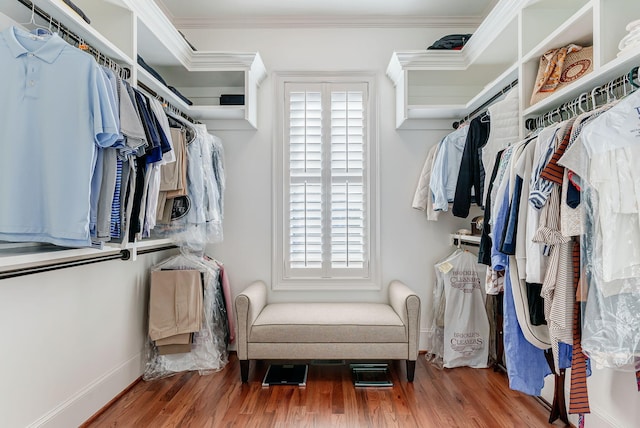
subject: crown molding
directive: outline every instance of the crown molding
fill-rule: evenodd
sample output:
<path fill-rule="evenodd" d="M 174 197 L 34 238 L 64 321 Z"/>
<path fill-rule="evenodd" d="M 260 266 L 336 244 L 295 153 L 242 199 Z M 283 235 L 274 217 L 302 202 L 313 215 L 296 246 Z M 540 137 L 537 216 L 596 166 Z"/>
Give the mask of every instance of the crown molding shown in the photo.
<path fill-rule="evenodd" d="M 387 70 L 387 74 L 396 85 L 402 75 L 402 71 L 413 70 L 465 70 L 478 59 L 508 25 L 517 18 L 520 10 L 532 0 L 512 0 L 510 1 L 499 1 L 475 32 L 463 49 L 459 51 L 435 50 L 394 52 Z"/>
<path fill-rule="evenodd" d="M 467 64 L 474 63 L 491 44 L 495 38 L 515 19 L 517 19 L 520 10 L 533 0 L 511 0 L 509 1 L 499 1 L 476 30 L 471 38 L 464 48 L 463 51 L 466 57 Z"/>
<path fill-rule="evenodd" d="M 185 18 L 172 18 L 173 24 L 180 29 L 203 29 L 264 28 L 425 28 L 476 27 L 481 24 L 482 19 L 474 16 L 464 17 L 406 16 L 379 16 L 375 15 L 365 16 L 286 16 L 231 16 L 212 18 L 189 17 Z"/>

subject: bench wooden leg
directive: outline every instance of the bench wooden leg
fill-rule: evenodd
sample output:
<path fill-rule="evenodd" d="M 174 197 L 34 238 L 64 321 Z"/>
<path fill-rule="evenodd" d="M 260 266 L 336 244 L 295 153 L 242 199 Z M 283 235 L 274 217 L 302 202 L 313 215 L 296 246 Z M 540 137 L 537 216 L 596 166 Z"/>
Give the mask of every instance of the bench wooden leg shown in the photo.
<path fill-rule="evenodd" d="M 413 382 L 414 378 L 415 368 L 416 361 L 414 360 L 406 360 L 406 364 L 407 378 L 408 382 Z"/>
<path fill-rule="evenodd" d="M 241 378 L 242 382 L 244 383 L 248 382 L 249 364 L 249 360 L 240 360 Z"/>

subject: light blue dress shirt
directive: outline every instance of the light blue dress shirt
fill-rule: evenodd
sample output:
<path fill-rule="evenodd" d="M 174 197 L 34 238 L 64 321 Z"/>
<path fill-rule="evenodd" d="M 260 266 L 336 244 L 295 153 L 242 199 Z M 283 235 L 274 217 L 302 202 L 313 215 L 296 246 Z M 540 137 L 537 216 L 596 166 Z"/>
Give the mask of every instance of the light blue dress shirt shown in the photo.
<path fill-rule="evenodd" d="M 445 137 L 441 142 L 433 167 L 431 176 L 430 187 L 434 200 L 433 209 L 437 211 L 448 211 L 448 202 L 453 202 L 463 153 L 469 128 L 468 126 L 464 126 L 457 129 Z"/>
<path fill-rule="evenodd" d="M 9 27 L 0 34 L 0 152 L 0 240 L 46 242 L 69 247 L 90 246 L 89 223 L 91 180 L 95 162 L 96 146 L 107 147 L 114 144 L 118 137 L 117 123 L 108 102 L 107 85 L 103 74 L 92 56 L 66 43 L 58 35 L 39 37 L 14 27 Z"/>

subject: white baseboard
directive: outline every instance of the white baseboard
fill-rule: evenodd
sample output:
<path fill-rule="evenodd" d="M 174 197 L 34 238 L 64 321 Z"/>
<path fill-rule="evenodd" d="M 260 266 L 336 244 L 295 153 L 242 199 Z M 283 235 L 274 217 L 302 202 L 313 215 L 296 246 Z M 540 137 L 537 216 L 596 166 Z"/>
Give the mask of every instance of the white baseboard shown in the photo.
<path fill-rule="evenodd" d="M 590 405 L 591 413 L 586 415 L 585 416 L 585 427 L 590 428 L 590 427 L 605 428 L 619 428 L 637 426 L 632 424 L 626 425 L 622 422 L 618 420 L 610 414 L 608 414 L 592 404 Z"/>
<path fill-rule="evenodd" d="M 79 426 L 125 389 L 143 373 L 142 354 L 140 353 L 132 357 L 120 365 L 89 384 L 29 425 L 29 427 L 64 428 Z"/>
<path fill-rule="evenodd" d="M 427 347 L 427 343 L 428 343 L 427 339 L 429 334 L 431 333 L 429 329 L 421 329 L 420 332 L 419 344 L 418 347 L 419 351 L 424 351 L 428 350 Z"/>

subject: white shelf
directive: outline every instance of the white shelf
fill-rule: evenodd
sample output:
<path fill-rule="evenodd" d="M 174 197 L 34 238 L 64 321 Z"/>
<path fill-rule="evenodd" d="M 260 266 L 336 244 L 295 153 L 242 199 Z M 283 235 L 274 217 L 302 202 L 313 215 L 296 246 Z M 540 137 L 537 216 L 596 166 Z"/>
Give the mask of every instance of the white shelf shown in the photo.
<path fill-rule="evenodd" d="M 514 63 L 500 75 L 492 81 L 484 86 L 482 90 L 472 97 L 466 103 L 450 104 L 416 105 L 407 105 L 406 110 L 406 119 L 460 119 L 467 115 L 498 93 L 518 78 L 518 64 Z M 402 123 L 399 127 L 404 127 Z"/>
<path fill-rule="evenodd" d="M 92 258 L 98 256 L 117 254 L 121 252 L 120 248 L 106 247 L 103 249 L 82 248 L 72 249 L 50 245 L 29 245 L 18 248 L 13 248 L 0 251 L 0 272 L 4 272 L 12 270 L 41 266 L 70 261 L 75 261 Z"/>
<path fill-rule="evenodd" d="M 527 4 L 527 0 L 500 1 L 474 34 L 467 45 L 460 51 L 435 50 L 394 52 L 387 68 L 387 74 L 396 87 L 396 129 L 419 129 L 424 127 L 424 120 L 443 119 L 459 119 L 469 114 L 518 78 L 518 15 L 521 8 Z"/>
<path fill-rule="evenodd" d="M 480 244 L 481 240 L 481 236 L 477 235 L 469 235 L 451 234 L 451 239 L 452 245 L 457 245 L 456 241 L 463 245 L 466 243 L 469 244 L 474 244 L 474 246 L 478 246 Z"/>
<path fill-rule="evenodd" d="M 121 49 L 113 43 L 93 26 L 87 23 L 68 6 L 60 0 L 45 0 L 37 2 L 37 5 L 48 13 L 92 46 L 115 61 L 131 65 L 135 64 L 135 61 Z M 119 6 L 125 6 L 121 1 L 116 2 L 112 1 Z M 26 10 L 28 8 L 21 6 Z M 94 19 L 97 17 L 89 17 Z"/>
<path fill-rule="evenodd" d="M 97 257 L 115 255 L 121 253 L 122 249 L 119 243 L 106 243 L 102 249 L 88 248 L 68 248 L 47 244 L 31 243 L 0 243 L 0 272 L 5 272 L 23 269 L 40 267 L 44 268 L 51 265 L 67 262 L 73 262 L 87 260 Z M 127 244 L 124 248 L 132 252 L 132 261 L 136 256 L 138 251 L 176 245 L 169 239 L 145 239 L 139 242 Z"/>
<path fill-rule="evenodd" d="M 538 61 L 540 56 L 551 49 L 558 48 L 573 43 L 585 46 L 593 44 L 593 6 L 590 4 L 586 4 L 571 17 L 529 52 L 524 54 L 521 62 Z"/>
<path fill-rule="evenodd" d="M 187 104 L 167 87 L 150 74 L 148 71 L 141 67 L 138 67 L 137 72 L 138 80 L 161 97 L 186 114 L 189 114 L 190 106 Z"/>

